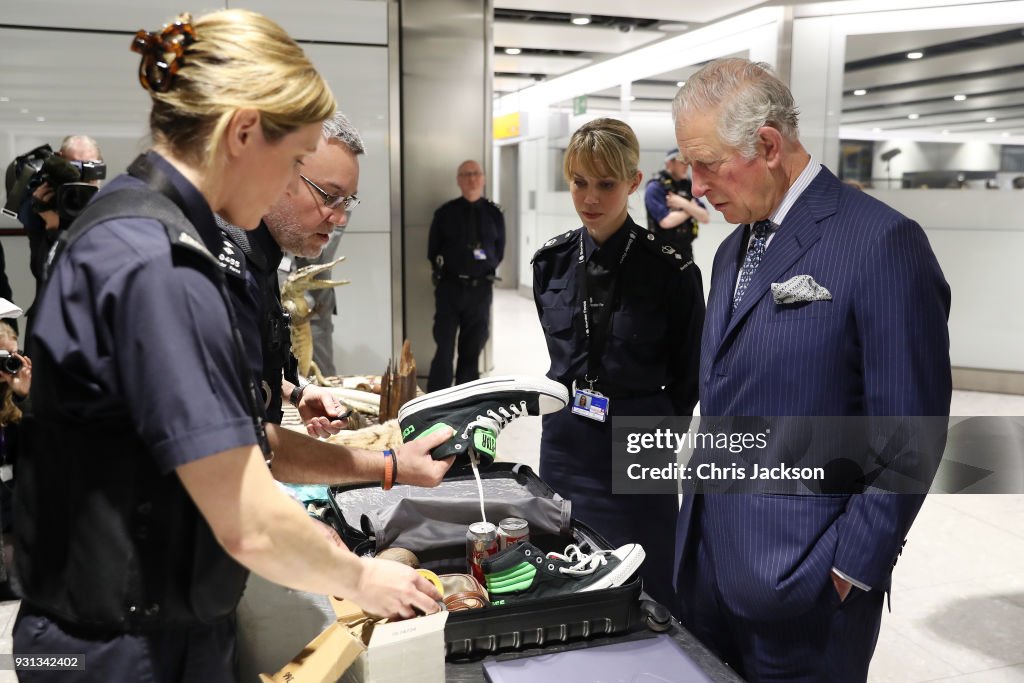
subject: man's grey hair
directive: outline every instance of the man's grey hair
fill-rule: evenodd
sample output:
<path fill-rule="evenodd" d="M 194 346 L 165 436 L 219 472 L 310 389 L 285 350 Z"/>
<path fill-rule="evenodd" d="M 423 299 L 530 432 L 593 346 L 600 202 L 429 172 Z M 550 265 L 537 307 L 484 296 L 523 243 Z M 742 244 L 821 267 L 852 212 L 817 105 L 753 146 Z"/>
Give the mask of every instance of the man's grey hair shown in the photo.
<path fill-rule="evenodd" d="M 784 138 L 795 143 L 798 139 L 798 110 L 790 90 L 772 71 L 766 63 L 737 58 L 729 58 L 711 61 L 688 79 L 673 101 L 673 118 L 677 126 L 682 118 L 707 112 L 717 116 L 717 134 L 723 143 L 737 150 L 746 160 L 756 156 L 759 128 L 769 126 L 779 131 Z"/>
<path fill-rule="evenodd" d="M 323 137 L 329 141 L 335 141 L 347 147 L 353 154 L 358 155 L 365 153 L 364 143 L 358 131 L 344 114 L 336 112 L 333 116 L 323 121 Z"/>
<path fill-rule="evenodd" d="M 101 152 L 97 141 L 92 137 L 85 135 L 69 135 L 63 139 L 59 151 L 63 157 L 71 150 L 76 148 L 80 149 L 84 148 L 88 149 L 95 150 L 95 160 L 102 160 Z"/>

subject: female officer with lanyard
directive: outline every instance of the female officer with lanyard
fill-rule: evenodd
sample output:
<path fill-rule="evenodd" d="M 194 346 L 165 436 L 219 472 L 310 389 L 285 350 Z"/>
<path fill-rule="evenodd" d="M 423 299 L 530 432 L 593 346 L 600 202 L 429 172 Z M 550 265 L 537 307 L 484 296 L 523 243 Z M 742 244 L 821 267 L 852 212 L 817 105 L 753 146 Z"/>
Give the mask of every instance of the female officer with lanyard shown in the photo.
<path fill-rule="evenodd" d="M 249 569 L 294 589 L 348 597 L 371 613 L 396 617 L 436 611 L 437 591 L 422 577 L 401 564 L 355 557 L 275 486 L 267 465 L 270 459 L 221 270 L 214 257 L 222 240 L 213 212 L 251 230 L 317 146 L 323 121 L 336 109 L 330 90 L 296 43 L 276 24 L 252 12 L 228 9 L 193 20 L 186 14 L 157 34 L 139 31 L 131 47 L 142 54 L 139 78 L 154 100 L 150 120 L 154 146 L 100 193 L 57 245 L 29 344 L 35 377 L 16 505 L 23 528 L 17 555 L 24 597 L 14 630 L 14 651 L 18 656 L 76 653 L 79 670 L 20 671 L 21 681 L 233 681 L 234 612 Z"/>
<path fill-rule="evenodd" d="M 697 400 L 697 378 L 704 305 L 700 273 L 695 264 L 678 256 L 662 239 L 637 226 L 628 214 L 627 200 L 640 184 L 639 145 L 632 129 L 621 121 L 604 118 L 588 122 L 574 133 L 565 154 L 563 168 L 582 227 L 549 240 L 534 256 L 534 296 L 552 362 L 547 376 L 566 385 L 573 395 L 569 405 L 560 412 L 544 416 L 540 460 L 541 478 L 573 503 L 574 516 L 593 527 L 616 547 L 630 542 L 640 543 L 647 554 L 641 569 L 645 591 L 665 606 L 673 606 L 671 573 L 678 502 L 676 494 L 612 495 L 612 416 L 690 415 Z"/>

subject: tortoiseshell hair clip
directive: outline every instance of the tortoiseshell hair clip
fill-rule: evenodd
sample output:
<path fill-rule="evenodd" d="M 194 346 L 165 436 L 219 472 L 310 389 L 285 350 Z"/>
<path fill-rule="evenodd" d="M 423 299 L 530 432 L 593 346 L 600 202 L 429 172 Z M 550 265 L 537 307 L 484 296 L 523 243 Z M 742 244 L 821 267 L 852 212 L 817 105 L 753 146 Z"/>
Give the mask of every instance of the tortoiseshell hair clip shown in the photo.
<path fill-rule="evenodd" d="M 130 49 L 142 55 L 139 71 L 139 79 L 142 86 L 148 91 L 162 93 L 170 89 L 181 66 L 186 48 L 196 40 L 195 31 L 191 23 L 192 18 L 189 12 L 181 15 L 172 23 L 166 24 L 158 34 L 141 29 L 135 34 Z"/>

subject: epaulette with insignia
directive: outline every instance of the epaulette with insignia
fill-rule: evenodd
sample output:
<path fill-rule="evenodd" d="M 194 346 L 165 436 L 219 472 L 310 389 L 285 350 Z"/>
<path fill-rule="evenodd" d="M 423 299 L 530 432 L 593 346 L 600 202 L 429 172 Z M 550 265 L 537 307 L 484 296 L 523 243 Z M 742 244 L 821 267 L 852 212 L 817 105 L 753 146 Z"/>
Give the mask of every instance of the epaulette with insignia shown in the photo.
<path fill-rule="evenodd" d="M 674 267 L 682 271 L 689 267 L 693 263 L 691 259 L 686 258 L 665 240 L 651 232 L 638 227 L 636 229 L 640 238 L 640 242 L 649 252 L 657 254 L 663 259 Z"/>
<path fill-rule="evenodd" d="M 495 202 L 487 198 L 484 198 L 487 203 L 494 208 L 503 214 L 503 210 L 501 206 Z"/>
<path fill-rule="evenodd" d="M 566 245 L 571 243 L 575 244 L 573 237 L 579 234 L 580 229 L 574 229 L 558 235 L 547 240 L 536 252 L 531 260 L 531 264 L 543 253 L 554 249 L 562 245 Z"/>

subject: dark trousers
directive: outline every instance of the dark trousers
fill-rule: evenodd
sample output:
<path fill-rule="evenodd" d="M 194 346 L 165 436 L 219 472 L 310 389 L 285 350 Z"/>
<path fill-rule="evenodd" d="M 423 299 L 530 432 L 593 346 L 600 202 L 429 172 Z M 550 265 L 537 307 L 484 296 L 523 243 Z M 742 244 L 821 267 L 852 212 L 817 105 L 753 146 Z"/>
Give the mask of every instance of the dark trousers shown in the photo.
<path fill-rule="evenodd" d="M 589 525 L 616 547 L 629 543 L 640 543 L 647 555 L 640 569 L 644 592 L 673 611 L 676 604 L 672 583 L 675 541 L 674 521 L 678 514 L 678 496 L 674 494 L 612 494 L 612 422 L 598 422 L 571 413 L 571 405 L 561 411 L 544 416 L 540 460 L 540 478 L 571 503 L 573 518 Z M 612 415 L 672 415 L 672 407 L 667 395 L 660 394 L 649 398 L 611 400 Z"/>
<path fill-rule="evenodd" d="M 479 357 L 488 338 L 490 314 L 493 296 L 491 283 L 486 280 L 464 282 L 452 281 L 443 281 L 435 288 L 435 311 L 433 335 L 437 348 L 430 369 L 427 388 L 428 393 L 453 386 L 453 360 L 457 344 L 458 358 L 454 377 L 456 385 L 479 379 Z"/>
<path fill-rule="evenodd" d="M 862 683 L 867 680 L 868 666 L 878 638 L 884 594 L 879 591 L 864 592 L 854 587 L 845 601 L 841 602 L 830 580 L 810 611 L 799 616 L 770 621 L 757 621 L 741 618 L 730 611 L 720 593 L 714 562 L 700 534 L 696 534 L 679 575 L 678 591 L 680 619 L 684 626 L 749 683 L 765 682 L 808 683 Z M 752 561 L 746 558 L 737 561 Z"/>
<path fill-rule="evenodd" d="M 80 655 L 83 659 L 83 670 L 22 670 L 17 673 L 20 683 L 228 683 L 235 682 L 235 629 L 233 617 L 213 623 L 146 634 L 129 634 L 107 633 L 100 635 L 85 629 L 57 623 L 23 603 L 18 613 L 13 633 L 13 650 L 16 655 Z"/>

